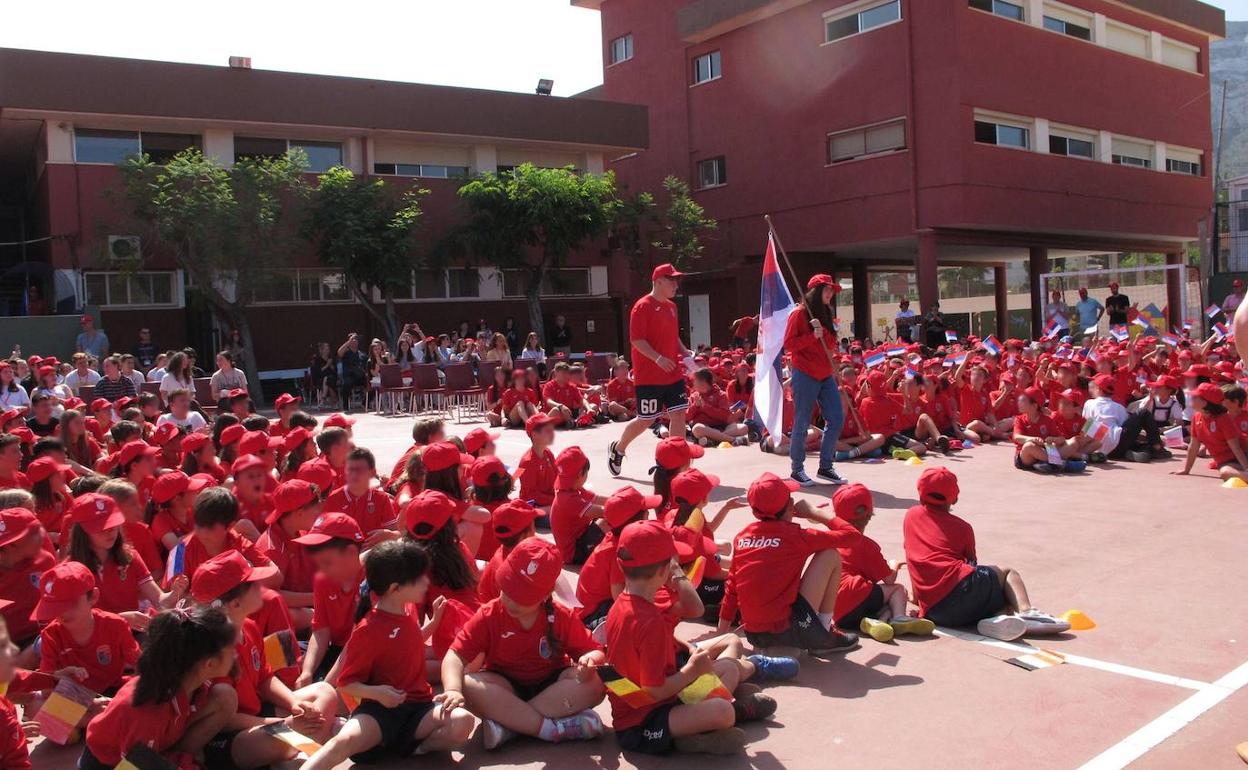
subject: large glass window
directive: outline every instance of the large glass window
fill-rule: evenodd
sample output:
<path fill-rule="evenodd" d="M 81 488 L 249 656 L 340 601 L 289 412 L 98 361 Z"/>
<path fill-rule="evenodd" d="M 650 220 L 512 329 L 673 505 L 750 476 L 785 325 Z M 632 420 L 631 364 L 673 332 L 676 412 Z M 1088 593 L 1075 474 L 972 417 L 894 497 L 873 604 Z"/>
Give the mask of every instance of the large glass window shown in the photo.
<path fill-rule="evenodd" d="M 589 270 L 585 268 L 560 268 L 547 270 L 541 288 L 541 296 L 585 296 L 590 294 L 590 285 Z M 523 270 L 503 270 L 503 292 L 505 297 L 515 297 L 524 296 L 530 280 L 528 272 Z"/>
<path fill-rule="evenodd" d="M 250 285 L 252 301 L 256 303 L 277 303 L 284 304 L 349 301 L 352 297 L 344 274 L 338 271 L 309 269 L 263 271 L 255 276 Z"/>
<path fill-rule="evenodd" d="M 106 272 L 85 272 L 83 276 L 84 293 L 86 304 L 101 306 L 174 306 L 176 302 L 175 280 L 176 274 L 172 272 L 142 272 L 128 273 Z"/>
<path fill-rule="evenodd" d="M 834 163 L 868 155 L 904 149 L 906 145 L 904 120 L 900 119 L 881 124 L 829 134 L 829 162 Z"/>
<path fill-rule="evenodd" d="M 698 84 L 721 77 L 721 51 L 713 51 L 697 57 L 693 61 L 693 83 Z"/>
<path fill-rule="evenodd" d="M 129 158 L 139 156 L 142 151 L 139 135 L 137 131 L 123 131 L 77 128 L 74 130 L 75 146 L 75 161 L 81 163 L 122 164 Z"/>
<path fill-rule="evenodd" d="M 901 20 L 901 0 L 892 0 L 852 14 L 825 19 L 825 41 L 830 42 L 861 33 L 897 21 Z"/>
<path fill-rule="evenodd" d="M 975 8 L 1007 18 L 1019 21 L 1025 21 L 1025 13 L 1022 5 L 1001 0 L 969 0 L 970 7 Z"/>
<path fill-rule="evenodd" d="M 456 166 L 425 164 L 374 163 L 373 174 L 431 178 L 450 178 L 465 177 L 469 175 L 470 169 L 466 166 Z"/>
<path fill-rule="evenodd" d="M 167 163 L 178 153 L 188 149 L 200 147 L 200 139 L 197 135 L 143 132 L 141 136 L 141 144 L 143 153 L 147 155 L 152 162 L 159 164 Z"/>
<path fill-rule="evenodd" d="M 975 142 L 1026 149 L 1030 149 L 1030 130 L 1022 127 L 981 120 L 975 120 Z"/>
<path fill-rule="evenodd" d="M 1094 159 L 1094 143 L 1090 140 L 1054 134 L 1051 134 L 1049 140 L 1049 150 L 1051 154 L 1090 159 Z"/>
<path fill-rule="evenodd" d="M 1043 20 L 1043 24 L 1046 29 L 1087 41 L 1091 40 L 1091 28 L 1049 16 L 1045 16 Z"/>
<path fill-rule="evenodd" d="M 234 137 L 234 153 L 236 162 L 245 158 L 266 159 L 274 159 L 285 155 L 289 150 L 297 148 L 303 150 L 307 158 L 309 172 L 322 173 L 337 165 L 342 165 L 342 144 L 337 142 L 302 140 L 292 140 L 254 137 Z"/>
<path fill-rule="evenodd" d="M 247 158 L 262 159 L 273 159 L 278 158 L 285 154 L 288 148 L 287 141 L 283 139 L 279 139 L 236 136 L 234 140 L 234 162 Z"/>
<path fill-rule="evenodd" d="M 317 141 L 290 140 L 290 149 L 300 148 L 305 152 L 308 162 L 308 171 L 319 173 L 327 171 L 332 167 L 342 165 L 342 143 Z"/>
<path fill-rule="evenodd" d="M 616 64 L 633 58 L 633 38 L 631 34 L 629 34 L 613 39 L 610 43 L 610 64 Z"/>

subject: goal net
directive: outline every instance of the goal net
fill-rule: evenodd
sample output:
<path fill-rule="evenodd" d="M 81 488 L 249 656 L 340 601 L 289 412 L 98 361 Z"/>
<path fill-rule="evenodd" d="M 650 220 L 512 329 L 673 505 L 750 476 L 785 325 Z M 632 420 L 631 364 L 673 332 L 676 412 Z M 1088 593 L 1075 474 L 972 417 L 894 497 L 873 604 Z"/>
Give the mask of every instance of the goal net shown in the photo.
<path fill-rule="evenodd" d="M 1067 327 L 1073 337 L 1080 337 L 1091 324 L 1081 321 L 1078 306 L 1081 301 L 1079 289 L 1087 289 L 1088 297 L 1107 307 L 1110 294 L 1109 284 L 1117 283 L 1119 294 L 1127 297 L 1127 327 L 1132 339 L 1141 334 L 1163 335 L 1174 331 L 1183 332 L 1185 322 L 1192 324 L 1192 337 L 1200 337 L 1204 319 L 1201 311 L 1199 284 L 1184 265 L 1156 265 L 1141 267 L 1096 269 L 1046 273 L 1041 276 L 1045 320 L 1049 318 L 1049 309 L 1054 303 L 1054 291 L 1069 308 Z M 1170 308 L 1167 287 L 1167 277 L 1177 271 L 1182 282 L 1179 308 Z M 1110 333 L 1110 318 L 1107 310 L 1096 325 L 1098 335 L 1105 336 Z M 1044 333 L 1038 330 L 1034 336 L 1039 337 Z"/>

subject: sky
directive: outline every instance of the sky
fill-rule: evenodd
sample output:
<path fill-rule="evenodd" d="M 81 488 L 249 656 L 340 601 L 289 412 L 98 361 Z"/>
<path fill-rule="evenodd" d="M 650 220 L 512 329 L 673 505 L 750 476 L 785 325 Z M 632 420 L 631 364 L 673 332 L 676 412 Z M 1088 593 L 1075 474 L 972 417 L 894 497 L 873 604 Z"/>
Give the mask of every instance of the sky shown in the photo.
<path fill-rule="evenodd" d="M 321 0 L 209 0 L 191 5 L 147 0 L 61 0 L 41 3 L 5 2 L 4 22 L 0 27 L 0 46 L 222 65 L 233 55 L 250 56 L 254 68 L 396 80 L 528 92 L 532 92 L 539 78 L 554 78 L 554 95 L 569 96 L 601 83 L 602 60 L 598 12 L 571 6 L 568 0 L 356 0 L 346 3 Z M 1248 0 L 1207 0 L 1226 10 L 1229 20 L 1248 20 Z M 195 13 L 180 14 L 175 8 L 185 5 Z"/>

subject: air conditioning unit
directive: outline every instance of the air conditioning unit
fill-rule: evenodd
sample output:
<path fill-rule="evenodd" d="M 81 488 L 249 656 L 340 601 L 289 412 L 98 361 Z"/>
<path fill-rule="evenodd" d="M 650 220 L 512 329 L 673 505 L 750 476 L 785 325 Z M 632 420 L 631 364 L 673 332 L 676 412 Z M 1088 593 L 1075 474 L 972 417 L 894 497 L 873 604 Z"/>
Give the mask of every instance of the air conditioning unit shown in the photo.
<path fill-rule="evenodd" d="M 109 235 L 107 243 L 107 255 L 110 265 L 134 265 L 141 261 L 141 240 L 139 236 Z"/>

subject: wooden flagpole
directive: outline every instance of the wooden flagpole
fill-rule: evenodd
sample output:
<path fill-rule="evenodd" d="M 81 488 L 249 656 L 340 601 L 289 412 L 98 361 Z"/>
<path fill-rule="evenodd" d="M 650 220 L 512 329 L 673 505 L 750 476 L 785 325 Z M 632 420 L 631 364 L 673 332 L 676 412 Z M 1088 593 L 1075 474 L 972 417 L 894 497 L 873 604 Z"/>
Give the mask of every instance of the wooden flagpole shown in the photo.
<path fill-rule="evenodd" d="M 814 321 L 817 317 L 806 296 L 806 292 L 801 289 L 803 285 L 798 279 L 785 250 L 775 229 L 774 224 L 769 214 L 763 216 L 769 227 L 769 233 L 775 244 L 778 252 L 792 282 L 797 289 L 810 319 Z M 828 345 L 824 337 L 821 333 L 818 337 L 833 368 L 833 376 L 837 377 L 836 368 L 837 361 L 833 351 Z"/>

